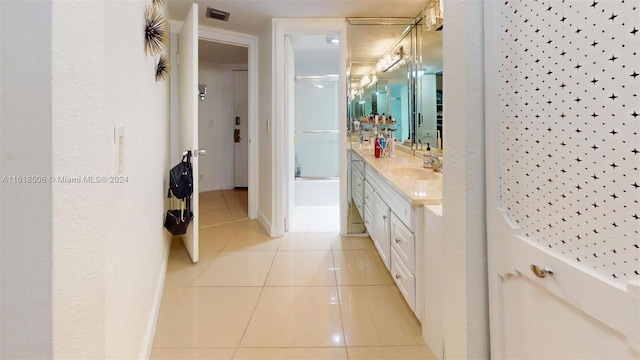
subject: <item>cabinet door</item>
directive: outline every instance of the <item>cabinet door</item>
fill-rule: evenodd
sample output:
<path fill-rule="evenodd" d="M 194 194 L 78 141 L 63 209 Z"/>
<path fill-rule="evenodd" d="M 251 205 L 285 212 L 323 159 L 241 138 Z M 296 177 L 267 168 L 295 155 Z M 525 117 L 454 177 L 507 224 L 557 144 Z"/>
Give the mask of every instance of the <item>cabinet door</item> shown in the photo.
<path fill-rule="evenodd" d="M 416 264 L 415 255 L 415 246 L 414 235 L 408 227 L 400 221 L 400 219 L 392 212 L 391 219 L 391 232 L 390 230 L 391 247 L 395 249 L 398 255 L 402 260 L 411 272 L 415 273 L 415 262 Z"/>
<path fill-rule="evenodd" d="M 369 206 L 365 203 L 364 208 L 364 222 L 366 230 L 369 232 L 370 236 L 374 237 L 373 236 L 374 228 L 373 230 L 374 219 L 373 212 Z"/>
<path fill-rule="evenodd" d="M 400 291 L 407 302 L 411 309 L 415 312 L 416 308 L 415 306 L 416 302 L 415 285 L 415 275 L 406 267 L 404 263 L 398 255 L 395 248 L 391 248 L 391 254 L 392 262 L 390 271 L 393 278 Z"/>
<path fill-rule="evenodd" d="M 374 193 L 374 205 L 373 214 L 374 218 L 373 225 L 373 230 L 372 238 L 377 249 L 387 269 L 390 269 L 390 209 L 387 205 L 377 193 Z"/>

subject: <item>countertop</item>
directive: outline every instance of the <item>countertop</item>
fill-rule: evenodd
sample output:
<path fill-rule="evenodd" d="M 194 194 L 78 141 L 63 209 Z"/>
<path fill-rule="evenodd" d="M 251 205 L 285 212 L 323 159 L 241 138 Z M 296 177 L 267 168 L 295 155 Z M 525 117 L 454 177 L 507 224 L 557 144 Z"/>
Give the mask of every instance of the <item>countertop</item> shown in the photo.
<path fill-rule="evenodd" d="M 413 205 L 436 205 L 441 204 L 442 198 L 442 173 L 433 172 L 437 176 L 432 180 L 423 180 L 413 179 L 393 174 L 391 170 L 398 168 L 404 168 L 411 167 L 423 169 L 422 159 L 417 158 L 396 150 L 396 158 L 391 158 L 387 156 L 375 159 L 373 146 L 364 146 L 357 143 L 351 143 L 351 150 L 360 155 L 364 161 L 380 174 L 380 176 L 393 186 Z M 428 171 L 434 171 L 429 169 L 424 169 Z"/>

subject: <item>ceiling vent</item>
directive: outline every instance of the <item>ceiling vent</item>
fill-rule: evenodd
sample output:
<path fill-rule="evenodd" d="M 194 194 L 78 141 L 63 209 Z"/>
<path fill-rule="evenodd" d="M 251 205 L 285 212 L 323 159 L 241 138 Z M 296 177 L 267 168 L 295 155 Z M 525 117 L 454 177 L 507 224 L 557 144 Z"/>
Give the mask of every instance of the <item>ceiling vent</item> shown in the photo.
<path fill-rule="evenodd" d="M 223 21 L 228 21 L 230 14 L 229 12 L 224 11 L 208 7 L 206 13 L 206 17 Z"/>

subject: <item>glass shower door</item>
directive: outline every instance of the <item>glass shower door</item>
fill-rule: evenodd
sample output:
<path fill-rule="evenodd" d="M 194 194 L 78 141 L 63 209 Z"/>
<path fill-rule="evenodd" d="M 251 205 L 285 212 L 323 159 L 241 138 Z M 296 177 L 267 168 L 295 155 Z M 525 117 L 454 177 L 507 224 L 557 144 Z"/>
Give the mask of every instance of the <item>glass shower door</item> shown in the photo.
<path fill-rule="evenodd" d="M 306 78 L 298 77 L 295 84 L 295 117 L 294 134 L 295 174 L 296 180 L 306 180 L 310 179 L 321 180 L 337 180 L 339 175 L 339 141 L 337 95 L 337 82 L 324 79 L 326 77 L 310 77 Z"/>

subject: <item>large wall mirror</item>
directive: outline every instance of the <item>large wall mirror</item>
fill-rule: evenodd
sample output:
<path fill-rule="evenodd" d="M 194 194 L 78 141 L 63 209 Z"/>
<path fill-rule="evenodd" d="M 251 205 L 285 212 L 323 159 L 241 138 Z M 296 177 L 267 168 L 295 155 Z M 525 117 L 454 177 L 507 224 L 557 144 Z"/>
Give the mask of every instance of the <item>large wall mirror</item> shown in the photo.
<path fill-rule="evenodd" d="M 409 150 L 425 148 L 428 143 L 433 149 L 443 146 L 442 117 L 442 84 L 443 80 L 442 35 L 442 19 L 435 21 L 429 18 L 429 6 L 417 18 L 348 18 L 349 55 L 348 74 L 349 92 L 348 113 L 349 147 L 370 147 L 369 140 L 378 134 L 395 138 L 397 144 L 402 144 Z M 353 164 L 351 155 L 347 162 L 349 179 L 348 194 L 348 234 L 362 234 L 366 233 L 361 213 L 352 200 L 351 185 Z"/>

